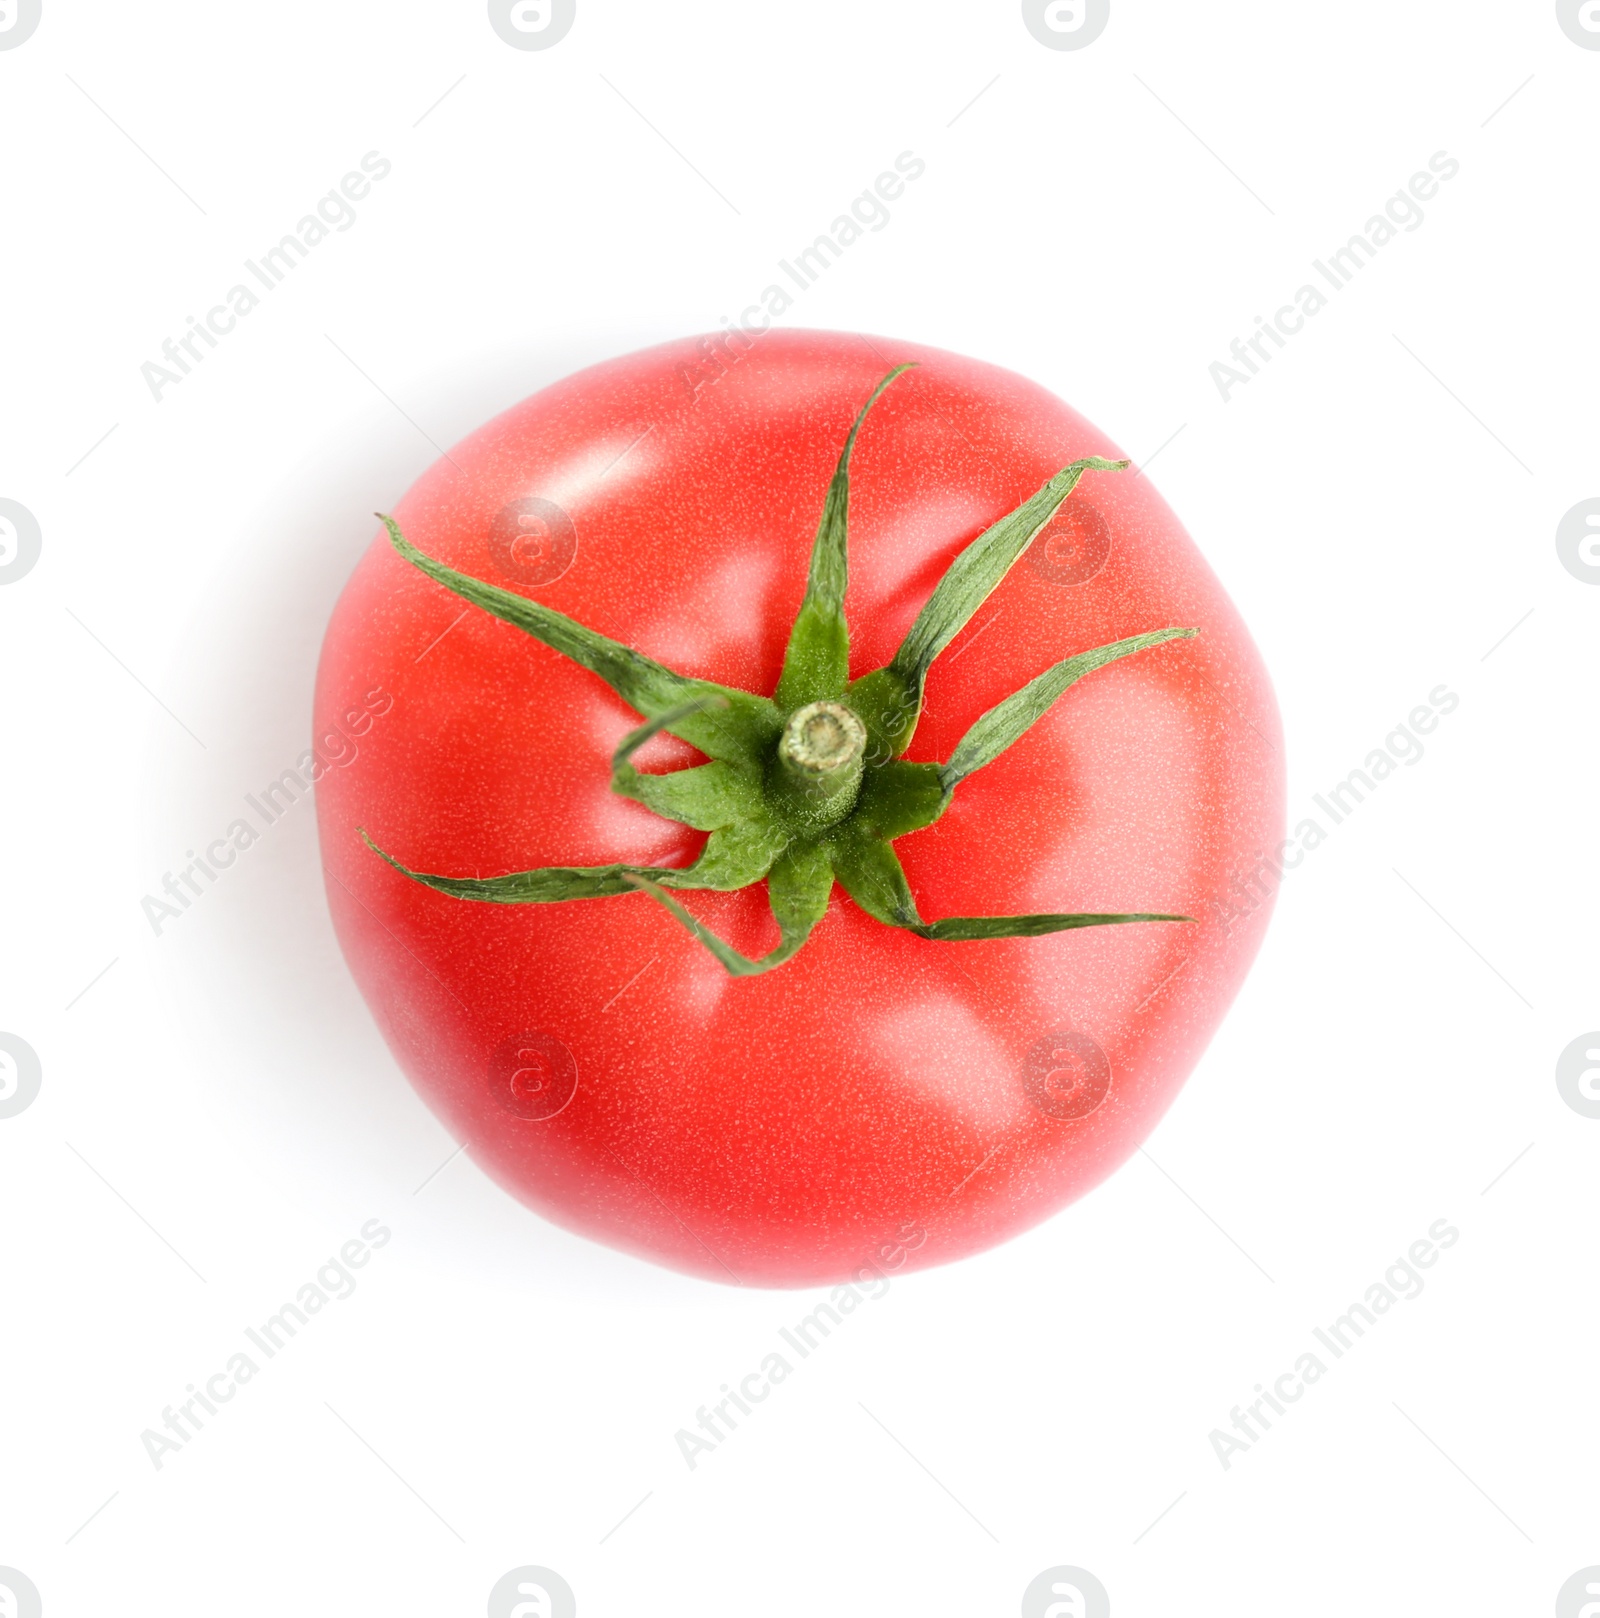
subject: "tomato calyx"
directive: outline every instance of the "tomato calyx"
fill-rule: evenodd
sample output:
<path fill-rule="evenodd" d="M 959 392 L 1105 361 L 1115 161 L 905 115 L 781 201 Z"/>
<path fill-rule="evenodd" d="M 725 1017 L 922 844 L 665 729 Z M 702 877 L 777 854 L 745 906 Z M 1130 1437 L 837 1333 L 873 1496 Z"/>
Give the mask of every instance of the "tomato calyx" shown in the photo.
<path fill-rule="evenodd" d="M 1053 665 L 977 719 L 944 764 L 907 761 L 928 671 L 1089 471 L 1123 471 L 1130 463 L 1093 457 L 1075 461 L 965 547 L 949 566 L 890 663 L 851 682 L 844 601 L 848 579 L 849 464 L 855 441 L 875 401 L 911 365 L 900 365 L 883 377 L 854 420 L 826 493 L 802 604 L 791 632 L 779 681 L 771 697 L 684 676 L 546 606 L 452 569 L 411 545 L 392 518 L 379 513 L 399 556 L 469 603 L 515 626 L 598 676 L 646 719 L 621 742 L 612 759 L 612 791 L 709 836 L 698 857 L 687 867 L 547 867 L 486 878 L 456 877 L 410 869 L 357 828 L 365 843 L 401 875 L 451 897 L 489 903 L 549 903 L 644 892 L 661 904 L 736 976 L 764 973 L 793 957 L 825 914 L 835 880 L 875 919 L 937 942 L 1026 937 L 1097 925 L 1189 921 L 1188 917 L 1151 913 L 1059 913 L 922 920 L 892 844 L 939 819 L 960 783 L 1014 744 L 1078 679 L 1118 659 L 1196 634 L 1193 628 L 1162 628 L 1077 654 Z M 763 957 L 747 958 L 701 923 L 670 890 L 732 891 L 764 879 L 781 942 Z M 664 730 L 706 753 L 709 762 L 660 775 L 642 774 L 631 762 L 639 747 Z"/>

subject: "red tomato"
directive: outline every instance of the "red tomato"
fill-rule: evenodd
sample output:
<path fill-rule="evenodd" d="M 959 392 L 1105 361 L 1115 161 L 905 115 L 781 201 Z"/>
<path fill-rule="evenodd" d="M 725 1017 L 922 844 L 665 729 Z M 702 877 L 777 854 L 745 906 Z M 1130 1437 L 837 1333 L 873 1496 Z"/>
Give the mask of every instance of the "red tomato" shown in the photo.
<path fill-rule="evenodd" d="M 1191 625 L 1199 635 L 1137 652 L 1080 680 L 1007 751 L 961 784 L 943 817 L 894 844 L 924 918 L 1064 911 L 1158 913 L 1195 918 L 956 942 L 921 937 L 869 916 L 837 886 L 807 944 L 780 968 L 737 978 L 647 892 L 532 904 L 478 903 L 427 887 L 384 862 L 358 832 L 410 870 L 478 879 L 547 866 L 687 866 L 705 837 L 611 792 L 612 752 L 641 719 L 601 678 L 427 576 L 380 533 L 341 596 L 324 645 L 316 701 L 319 737 L 373 711 L 354 761 L 323 775 L 317 805 L 332 914 L 347 958 L 388 1042 L 417 1089 L 481 1167 L 530 1208 L 595 1239 L 714 1280 L 790 1287 L 949 1262 L 1034 1225 L 1109 1175 L 1150 1133 L 1207 1043 L 1255 955 L 1270 905 L 1240 906 L 1233 888 L 1283 836 L 1282 758 L 1274 697 L 1247 630 L 1175 516 L 1138 471 L 1091 471 L 931 670 L 908 759 L 945 762 L 976 719 L 1062 658 L 1148 631 Z M 1036 385 L 996 367 L 904 342 L 777 330 L 748 343 L 677 342 L 596 366 L 541 392 L 486 425 L 427 471 L 394 510 L 397 527 L 428 558 L 568 615 L 686 675 L 767 696 L 776 689 L 829 482 L 851 423 L 890 365 L 916 361 L 864 418 L 850 468 L 848 616 L 852 678 L 888 664 L 953 558 L 1073 460 L 1117 453 L 1090 423 Z M 761 957 L 779 938 L 761 881 L 734 892 L 683 893 L 686 909 L 744 954 Z M 692 765 L 703 755 L 662 733 L 635 760 L 648 773 Z"/>

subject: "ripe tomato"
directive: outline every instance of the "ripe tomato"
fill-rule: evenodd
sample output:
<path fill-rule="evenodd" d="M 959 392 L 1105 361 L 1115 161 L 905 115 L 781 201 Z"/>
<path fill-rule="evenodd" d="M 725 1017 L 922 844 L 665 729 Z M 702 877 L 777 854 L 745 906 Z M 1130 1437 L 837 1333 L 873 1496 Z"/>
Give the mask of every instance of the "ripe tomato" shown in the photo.
<path fill-rule="evenodd" d="M 537 394 L 475 432 L 413 485 L 354 573 L 330 623 L 317 683 L 318 734 L 382 687 L 395 703 L 363 736 L 358 759 L 319 783 L 318 812 L 332 914 L 347 958 L 388 1042 L 418 1090 L 483 1168 L 518 1199 L 571 1229 L 686 1271 L 749 1285 L 804 1285 L 957 1259 L 1029 1227 L 1104 1179 L 1142 1142 L 1175 1096 L 1249 968 L 1270 906 L 1238 914 L 1227 893 L 1282 838 L 1283 790 L 1275 700 L 1246 628 L 1177 520 L 1142 474 L 1091 464 L 992 595 L 968 579 L 962 629 L 928 668 L 923 702 L 889 714 L 863 676 L 893 667 L 953 561 L 1077 461 L 1116 453 L 1092 425 L 1037 386 L 995 367 L 898 341 L 776 330 L 753 340 L 680 341 L 597 366 Z M 836 695 L 808 737 L 854 750 L 859 805 L 890 778 L 938 793 L 950 775 L 888 759 L 915 725 L 904 759 L 951 765 L 975 721 L 1064 658 L 1148 634 L 1069 689 L 895 844 L 910 892 L 838 853 L 866 810 L 814 835 L 860 904 L 816 867 L 771 867 L 774 903 L 798 881 L 814 902 L 802 948 L 775 926 L 762 880 L 728 891 L 685 891 L 706 836 L 633 800 L 699 762 L 731 725 L 768 751 L 800 698 Z M 783 672 L 830 480 L 858 416 L 848 487 L 848 653 L 817 630 L 838 678 L 809 685 Z M 514 617 L 557 612 L 686 676 L 690 718 L 619 674 L 600 678 Z M 519 904 L 497 878 L 531 879 L 608 895 Z M 791 791 L 791 776 L 724 751 L 745 792 Z M 935 920 L 1028 913 L 1064 932 L 988 937 L 999 923 Z M 653 721 L 635 758 L 612 759 L 644 712 Z M 892 365 L 911 368 L 862 413 Z M 1131 922 L 1084 928 L 1085 911 Z"/>

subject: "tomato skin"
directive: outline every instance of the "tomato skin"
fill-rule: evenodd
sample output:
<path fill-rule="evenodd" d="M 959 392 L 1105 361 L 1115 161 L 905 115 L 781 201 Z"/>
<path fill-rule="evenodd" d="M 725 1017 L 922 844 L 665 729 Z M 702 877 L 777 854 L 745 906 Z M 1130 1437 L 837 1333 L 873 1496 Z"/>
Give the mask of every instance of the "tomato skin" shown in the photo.
<path fill-rule="evenodd" d="M 315 701 L 318 736 L 380 688 L 395 701 L 361 738 L 359 756 L 318 783 L 318 816 L 332 914 L 345 954 L 386 1039 L 417 1090 L 485 1171 L 525 1204 L 573 1230 L 682 1270 L 740 1285 L 802 1286 L 956 1260 L 1026 1229 L 1099 1183 L 1146 1139 L 1198 1058 L 1247 972 L 1268 920 L 1270 897 L 1242 914 L 1235 888 L 1283 838 L 1282 742 L 1272 689 L 1245 627 L 1190 539 L 1144 476 L 1090 472 L 1058 518 L 933 667 L 909 759 L 944 759 L 976 717 L 1059 658 L 1150 629 L 1194 625 L 1200 635 L 1140 653 L 1086 677 L 1010 751 L 962 784 L 943 820 L 895 844 L 924 917 L 1042 911 L 1160 911 L 1197 918 L 983 942 L 937 944 L 877 923 L 835 888 L 828 913 L 798 957 L 762 977 L 736 979 L 646 895 L 517 907 L 461 901 L 410 882 L 362 845 L 356 827 L 412 868 L 466 876 L 610 861 L 686 864 L 703 838 L 609 792 L 611 751 L 639 717 L 594 676 L 444 590 L 375 538 L 339 600 L 324 645 Z M 501 414 L 435 464 L 393 510 L 406 538 L 447 565 L 533 597 L 688 674 L 770 694 L 801 597 L 823 494 L 853 415 L 892 363 L 920 362 L 875 405 L 854 451 L 850 513 L 852 677 L 885 663 L 958 549 L 1076 458 L 1119 453 L 1092 425 L 1036 385 L 994 366 L 896 341 L 811 331 L 771 331 L 714 377 L 699 339 L 665 345 L 582 371 Z M 560 577 L 533 586 L 508 573 L 504 510 L 533 496 L 570 515 L 577 546 Z M 761 884 L 734 894 L 687 894 L 693 912 L 749 955 L 777 942 Z M 533 523 L 528 577 L 566 560 L 558 524 Z M 637 757 L 641 768 L 679 767 L 699 755 L 662 736 Z"/>

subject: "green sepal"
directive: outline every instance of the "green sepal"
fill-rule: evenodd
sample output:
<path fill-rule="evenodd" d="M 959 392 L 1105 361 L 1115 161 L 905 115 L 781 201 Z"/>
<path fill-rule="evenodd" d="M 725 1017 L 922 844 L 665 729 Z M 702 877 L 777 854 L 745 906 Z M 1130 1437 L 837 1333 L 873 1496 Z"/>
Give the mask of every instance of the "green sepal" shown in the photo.
<path fill-rule="evenodd" d="M 1118 659 L 1174 639 L 1193 637 L 1198 631 L 1188 628 L 1169 628 L 1135 636 L 1076 655 L 1059 662 L 981 716 L 968 730 L 946 763 L 937 769 L 946 794 L 953 791 L 958 783 L 992 761 L 1022 737 L 1078 679 Z"/>
<path fill-rule="evenodd" d="M 1188 922 L 1192 918 L 1161 914 L 1079 913 L 947 918 L 928 924 L 921 919 L 898 858 L 890 844 L 851 825 L 829 842 L 834 873 L 854 901 L 876 919 L 933 941 L 974 941 L 1010 937 L 1031 937 L 1094 926 L 1141 922 Z"/>
<path fill-rule="evenodd" d="M 857 436 L 870 409 L 887 387 L 913 364 L 896 366 L 881 380 L 859 412 L 849 432 L 825 496 L 822 517 L 813 543 L 806 592 L 791 632 L 774 701 L 788 712 L 814 701 L 838 698 L 848 682 L 849 636 L 844 610 L 848 573 L 849 462 Z"/>
<path fill-rule="evenodd" d="M 368 847 L 401 874 L 422 885 L 459 899 L 502 904 L 535 904 L 623 895 L 635 890 L 630 878 L 640 876 L 679 889 L 734 891 L 765 876 L 784 844 L 769 826 L 723 828 L 712 832 L 698 858 L 688 867 L 649 867 L 622 863 L 591 867 L 546 867 L 485 878 L 455 877 L 410 869 L 376 844 L 362 827 L 356 829 Z"/>
<path fill-rule="evenodd" d="M 612 756 L 612 790 L 668 818 L 702 831 L 713 831 L 743 821 L 772 820 L 763 800 L 759 773 L 753 769 L 718 761 L 658 775 L 641 774 L 630 762 L 634 753 L 655 735 L 696 712 L 727 707 L 724 698 L 709 695 L 671 709 L 629 732 Z"/>
<path fill-rule="evenodd" d="M 979 535 L 958 554 L 927 601 L 889 664 L 851 684 L 845 697 L 868 725 L 870 736 L 881 737 L 891 756 L 898 756 L 910 743 L 921 707 L 926 675 L 931 664 L 967 623 L 1061 506 L 1087 470 L 1121 471 L 1131 463 L 1090 457 L 1073 462 L 1048 481 L 1035 495 Z"/>
<path fill-rule="evenodd" d="M 789 832 L 778 825 L 765 810 L 760 815 L 712 831 L 698 858 L 681 872 L 681 877 L 694 879 L 669 881 L 646 869 L 645 875 L 676 888 L 732 891 L 751 884 L 765 877 L 791 840 Z"/>
<path fill-rule="evenodd" d="M 842 825 L 828 840 L 827 849 L 834 874 L 846 891 L 861 909 L 881 922 L 914 931 L 923 925 L 898 858 L 885 838 L 852 820 Z"/>
<path fill-rule="evenodd" d="M 909 744 L 918 716 L 921 700 L 921 689 L 912 690 L 893 667 L 886 666 L 863 676 L 850 684 L 843 698 L 863 722 L 868 734 L 868 744 L 865 756 L 868 771 L 896 759 Z"/>
<path fill-rule="evenodd" d="M 1011 937 L 1035 937 L 1062 931 L 1104 925 L 1152 922 L 1191 922 L 1192 918 L 1176 915 L 1140 914 L 1078 913 L 1074 914 L 1040 914 L 1011 916 L 948 918 L 915 929 L 922 938 L 937 941 L 971 941 Z"/>
<path fill-rule="evenodd" d="M 505 904 L 554 903 L 568 900 L 614 896 L 633 891 L 625 876 L 645 869 L 624 864 L 577 868 L 549 867 L 488 878 L 455 877 L 412 870 L 377 845 L 362 827 L 357 831 L 369 848 L 405 877 L 451 897 L 474 901 Z M 664 878 L 683 875 L 663 868 L 651 872 L 653 877 Z"/>
<path fill-rule="evenodd" d="M 703 944 L 733 976 L 756 976 L 784 963 L 804 945 L 817 922 L 825 914 L 834 876 L 827 858 L 815 843 L 793 844 L 774 864 L 768 875 L 769 903 L 780 930 L 780 944 L 765 956 L 753 959 L 742 954 L 704 925 L 657 882 L 639 873 L 630 878 L 631 884 L 657 900 Z"/>
<path fill-rule="evenodd" d="M 923 828 L 937 820 L 950 799 L 942 781 L 939 765 L 895 760 L 865 773 L 853 818 L 885 839 L 891 840 Z"/>
<path fill-rule="evenodd" d="M 426 555 L 408 541 L 392 518 L 378 513 L 398 554 L 464 600 L 518 628 L 598 676 L 641 714 L 648 718 L 700 697 L 717 696 L 726 699 L 726 711 L 695 710 L 666 728 L 713 759 L 754 764 L 775 744 L 783 725 L 774 702 L 745 691 L 685 677 L 628 646 L 610 639 L 545 605 L 466 575 Z"/>

